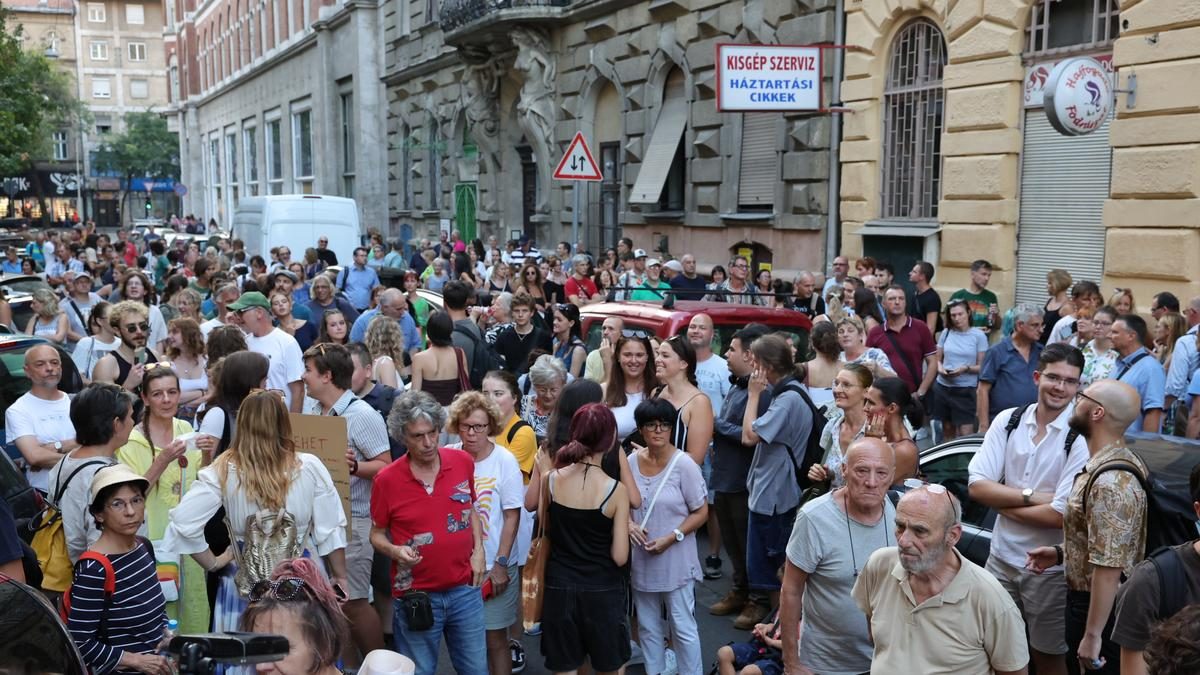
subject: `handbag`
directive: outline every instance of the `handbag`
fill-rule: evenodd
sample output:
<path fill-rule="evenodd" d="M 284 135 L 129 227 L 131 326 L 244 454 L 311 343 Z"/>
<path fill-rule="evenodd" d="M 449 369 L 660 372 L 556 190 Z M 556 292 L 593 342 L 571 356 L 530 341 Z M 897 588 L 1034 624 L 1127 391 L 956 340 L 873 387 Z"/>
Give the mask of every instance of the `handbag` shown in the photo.
<path fill-rule="evenodd" d="M 536 535 L 530 542 L 527 559 L 522 571 L 521 589 L 522 601 L 522 622 L 525 629 L 530 630 L 541 621 L 544 599 L 544 589 L 545 571 L 550 551 L 550 542 L 546 534 L 546 528 L 548 516 L 549 482 L 550 474 L 543 475 L 537 513 L 538 526 Z"/>
<path fill-rule="evenodd" d="M 644 530 L 663 488 L 667 482 L 673 469 L 682 454 L 686 454 L 681 451 L 677 450 L 670 460 L 656 489 L 644 513 L 640 526 Z"/>
<path fill-rule="evenodd" d="M 457 363 L 457 370 L 460 392 L 470 391 L 472 388 L 465 362 L 465 355 L 462 349 L 454 347 Z"/>

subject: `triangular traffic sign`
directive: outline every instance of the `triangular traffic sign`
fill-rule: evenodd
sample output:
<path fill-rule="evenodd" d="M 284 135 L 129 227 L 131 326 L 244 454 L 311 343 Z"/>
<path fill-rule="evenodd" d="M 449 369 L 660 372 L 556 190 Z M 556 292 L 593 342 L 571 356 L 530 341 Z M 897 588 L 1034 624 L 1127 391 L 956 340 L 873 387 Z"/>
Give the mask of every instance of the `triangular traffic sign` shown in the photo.
<path fill-rule="evenodd" d="M 601 181 L 602 175 L 582 133 L 578 131 L 571 142 L 553 174 L 553 178 L 559 180 Z"/>

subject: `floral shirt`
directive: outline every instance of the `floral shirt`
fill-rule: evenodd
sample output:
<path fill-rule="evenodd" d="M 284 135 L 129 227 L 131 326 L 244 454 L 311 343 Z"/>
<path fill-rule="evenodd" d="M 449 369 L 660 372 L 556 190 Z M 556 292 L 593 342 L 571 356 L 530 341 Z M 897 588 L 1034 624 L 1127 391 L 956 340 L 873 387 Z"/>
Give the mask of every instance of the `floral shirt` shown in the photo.
<path fill-rule="evenodd" d="M 841 467 L 844 462 L 845 449 L 840 446 L 840 439 L 841 427 L 844 421 L 844 416 L 841 410 L 831 405 L 837 412 L 826 422 L 820 438 L 820 445 L 825 451 L 822 462 L 832 476 L 831 489 L 841 487 L 844 483 Z M 866 427 L 865 422 L 863 427 L 856 432 L 851 440 L 851 444 L 864 436 Z"/>
<path fill-rule="evenodd" d="M 1127 470 L 1110 470 L 1097 477 L 1087 498 L 1086 513 L 1083 504 L 1083 493 L 1089 478 L 1102 465 L 1117 460 L 1131 462 L 1146 475 L 1147 469 L 1140 459 L 1122 444 L 1112 444 L 1102 449 L 1085 464 L 1084 469 L 1075 479 L 1064 514 L 1064 546 L 1066 575 L 1069 590 L 1089 591 L 1092 572 L 1096 566 L 1121 568 L 1127 577 L 1136 564 L 1143 559 L 1146 536 L 1147 497 L 1137 478 Z"/>
<path fill-rule="evenodd" d="M 1081 387 L 1086 386 L 1096 381 L 1110 377 L 1115 368 L 1119 354 L 1111 348 L 1103 352 L 1097 350 L 1094 340 L 1081 349 L 1085 359 L 1085 363 L 1081 378 Z"/>
<path fill-rule="evenodd" d="M 839 353 L 839 360 L 847 364 L 856 363 L 864 365 L 869 367 L 873 364 L 888 371 L 895 372 L 886 353 L 881 349 L 873 347 L 867 347 L 857 359 L 849 360 L 844 352 Z M 874 367 L 871 372 L 875 372 Z"/>

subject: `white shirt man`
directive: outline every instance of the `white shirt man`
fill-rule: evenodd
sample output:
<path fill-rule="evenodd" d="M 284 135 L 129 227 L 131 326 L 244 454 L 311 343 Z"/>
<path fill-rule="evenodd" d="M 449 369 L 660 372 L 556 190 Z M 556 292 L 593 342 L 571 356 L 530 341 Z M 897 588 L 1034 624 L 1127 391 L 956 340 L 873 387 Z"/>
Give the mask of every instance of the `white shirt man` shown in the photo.
<path fill-rule="evenodd" d="M 302 351 L 294 337 L 272 325 L 269 301 L 259 292 L 246 292 L 235 302 L 228 306 L 229 310 L 239 313 L 247 330 L 246 341 L 249 350 L 266 356 L 270 361 L 267 388 L 284 392 L 285 403 L 291 412 L 301 412 L 303 397 L 303 385 L 301 381 L 304 370 Z"/>
<path fill-rule="evenodd" d="M 226 325 L 228 306 L 238 300 L 240 293 L 238 285 L 234 283 L 228 283 L 221 286 L 213 296 L 216 312 L 213 318 L 205 321 L 199 327 L 206 341 L 211 332 L 217 328 Z"/>
<path fill-rule="evenodd" d="M 975 454 L 968 468 L 971 499 L 999 511 L 993 531 L 990 554 L 986 567 L 1011 595 L 1028 626 L 1031 656 L 1039 672 L 1062 673 L 1068 648 L 1065 636 L 1065 616 L 1061 608 L 1066 604 L 1067 586 L 1063 566 L 1055 566 L 1038 575 L 1026 569 L 1027 553 L 1035 548 L 1060 544 L 1063 540 L 1062 518 L 1075 478 L 1089 458 L 1086 440 L 1067 426 L 1083 365 L 1082 353 L 1064 344 L 1051 344 L 1042 351 L 1034 377 L 1038 392 L 1037 404 L 999 412 L 986 434 L 981 449 Z M 1012 415 L 1021 415 L 1014 423 Z"/>
<path fill-rule="evenodd" d="M 714 325 L 712 319 L 706 314 L 697 314 L 690 322 L 687 331 L 688 340 L 695 350 L 697 359 L 696 376 L 699 388 L 708 396 L 712 404 L 715 418 L 720 416 L 724 399 L 730 388 L 730 372 L 725 359 L 713 353 L 712 346 L 714 335 Z"/>
<path fill-rule="evenodd" d="M 31 390 L 16 400 L 5 412 L 6 443 L 16 445 L 27 465 L 26 476 L 32 488 L 47 492 L 49 470 L 55 466 L 63 455 L 80 446 L 75 440 L 75 430 L 70 418 L 70 397 L 57 388 L 62 374 L 61 358 L 57 350 L 49 345 L 40 345 L 27 350 L 24 362 L 25 371 L 32 383 Z"/>

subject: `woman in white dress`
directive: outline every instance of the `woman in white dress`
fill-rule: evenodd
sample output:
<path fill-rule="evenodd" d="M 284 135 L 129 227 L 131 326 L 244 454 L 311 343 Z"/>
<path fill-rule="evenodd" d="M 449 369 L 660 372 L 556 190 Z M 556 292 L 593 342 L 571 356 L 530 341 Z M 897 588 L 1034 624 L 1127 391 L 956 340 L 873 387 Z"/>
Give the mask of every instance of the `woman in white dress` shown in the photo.
<path fill-rule="evenodd" d="M 297 550 L 291 555 L 325 559 L 335 589 L 347 587 L 345 556 L 347 520 L 341 500 L 327 469 L 317 456 L 295 451 L 288 412 L 278 392 L 256 389 L 247 396 L 238 411 L 235 443 L 203 471 L 176 508 L 172 509 L 163 545 L 166 550 L 179 554 L 189 554 L 207 571 L 223 570 L 213 617 L 213 631 L 237 630 L 238 620 L 249 600 L 237 588 L 247 588 L 260 580 L 244 573 L 240 584 L 235 582 L 236 570 L 234 551 L 245 546 L 247 531 L 255 518 L 284 511 L 294 522 Z M 214 556 L 204 537 L 205 524 L 223 506 L 234 543 L 222 556 Z M 266 561 L 268 568 L 281 561 Z"/>

